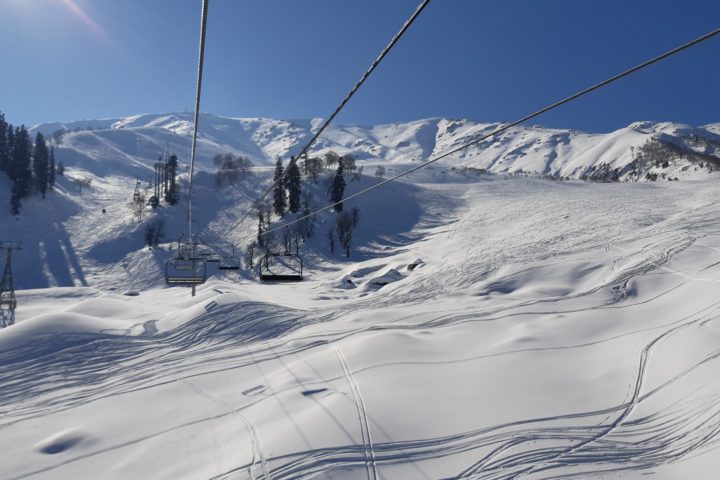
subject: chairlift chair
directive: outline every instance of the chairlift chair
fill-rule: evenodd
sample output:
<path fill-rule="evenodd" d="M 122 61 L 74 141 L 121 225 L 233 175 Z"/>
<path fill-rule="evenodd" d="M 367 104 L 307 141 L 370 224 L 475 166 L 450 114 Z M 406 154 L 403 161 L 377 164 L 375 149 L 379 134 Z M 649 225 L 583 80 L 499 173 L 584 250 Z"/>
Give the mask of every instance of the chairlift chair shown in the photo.
<path fill-rule="evenodd" d="M 240 260 L 235 254 L 235 248 L 233 244 L 232 249 L 232 253 L 230 257 L 224 259 L 220 259 L 219 266 L 220 270 L 240 270 Z"/>
<path fill-rule="evenodd" d="M 268 253 L 262 259 L 259 264 L 260 276 L 260 281 L 299 281 L 303 280 L 303 259 L 298 255 L 289 253 L 279 254 Z"/>
<path fill-rule="evenodd" d="M 232 256 L 224 261 L 221 260 L 218 268 L 221 270 L 240 270 L 240 260 L 236 257 Z"/>
<path fill-rule="evenodd" d="M 179 244 L 177 256 L 166 263 L 165 275 L 167 284 L 176 285 L 187 285 L 191 286 L 205 283 L 207 276 L 207 267 L 205 259 L 196 255 L 198 245 L 190 243 L 184 244 Z"/>

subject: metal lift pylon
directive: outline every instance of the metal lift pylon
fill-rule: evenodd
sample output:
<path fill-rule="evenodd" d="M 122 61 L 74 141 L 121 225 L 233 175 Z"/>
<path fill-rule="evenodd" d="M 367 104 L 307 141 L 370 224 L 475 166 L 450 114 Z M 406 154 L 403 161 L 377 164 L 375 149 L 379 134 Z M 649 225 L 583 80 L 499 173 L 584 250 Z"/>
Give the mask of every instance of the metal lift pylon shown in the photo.
<path fill-rule="evenodd" d="M 0 251 L 5 251 L 5 259 L 2 279 L 0 279 L 0 328 L 2 328 L 13 325 L 15 321 L 15 311 L 17 306 L 17 302 L 15 294 L 12 270 L 12 254 L 13 250 L 21 250 L 21 244 L 18 242 L 0 242 Z"/>

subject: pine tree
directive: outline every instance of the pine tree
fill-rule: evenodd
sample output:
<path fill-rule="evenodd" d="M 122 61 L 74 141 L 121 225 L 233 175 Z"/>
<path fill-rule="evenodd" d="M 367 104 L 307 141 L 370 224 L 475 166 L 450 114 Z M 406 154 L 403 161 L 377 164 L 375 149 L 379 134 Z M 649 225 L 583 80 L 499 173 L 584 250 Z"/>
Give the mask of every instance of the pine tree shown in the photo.
<path fill-rule="evenodd" d="M 169 185 L 165 197 L 165 201 L 171 205 L 174 205 L 178 203 L 177 183 L 176 179 L 178 164 L 178 160 L 176 155 L 172 154 L 168 159 L 166 166 L 166 177 Z"/>
<path fill-rule="evenodd" d="M 281 217 L 284 215 L 286 207 L 285 188 L 284 172 L 281 158 L 277 158 L 276 167 L 273 179 L 273 208 L 275 213 Z"/>
<path fill-rule="evenodd" d="M 339 160 L 337 169 L 331 185 L 329 199 L 331 204 L 337 203 L 333 209 L 337 212 L 341 212 L 343 208 L 342 201 L 344 197 L 344 191 L 346 184 L 344 177 L 344 169 L 343 162 Z"/>
<path fill-rule="evenodd" d="M 27 129 L 23 126 L 15 128 L 12 152 L 10 162 L 9 175 L 13 181 L 14 194 L 20 199 L 27 197 L 31 193 L 33 180 L 32 169 L 32 143 Z"/>
<path fill-rule="evenodd" d="M 301 205 L 301 173 L 297 162 L 291 162 L 287 170 L 288 207 L 289 211 L 296 214 L 299 210 Z"/>
<path fill-rule="evenodd" d="M 49 153 L 45 139 L 42 133 L 38 132 L 35 139 L 35 143 L 33 153 L 33 160 L 32 164 L 35 183 L 35 188 L 45 199 L 48 183 L 48 175 Z"/>
<path fill-rule="evenodd" d="M 19 191 L 19 184 L 14 183 L 12 189 L 10 202 L 11 206 L 11 211 L 12 215 L 18 215 L 20 212 L 21 203 Z"/>
<path fill-rule="evenodd" d="M 14 145 L 14 128 L 12 124 L 8 124 L 6 132 L 5 159 L 5 166 L 4 170 L 12 180 L 12 172 L 11 174 L 13 168 L 12 164 Z"/>
<path fill-rule="evenodd" d="M 56 169 L 55 156 L 54 151 L 54 147 L 51 145 L 49 154 L 48 175 L 48 188 L 53 189 L 55 185 Z"/>

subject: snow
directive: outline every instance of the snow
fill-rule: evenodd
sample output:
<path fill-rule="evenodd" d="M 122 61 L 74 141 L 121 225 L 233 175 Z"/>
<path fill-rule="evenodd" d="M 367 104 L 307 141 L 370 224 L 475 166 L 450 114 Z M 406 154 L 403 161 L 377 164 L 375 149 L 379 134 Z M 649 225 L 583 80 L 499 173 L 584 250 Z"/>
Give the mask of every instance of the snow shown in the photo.
<path fill-rule="evenodd" d="M 591 168 L 606 166 L 623 170 L 632 160 L 632 148 L 637 148 L 652 138 L 672 143 L 686 150 L 720 156 L 720 135 L 717 124 L 695 127 L 679 123 L 641 121 L 607 134 L 589 134 L 572 130 L 550 129 L 537 126 L 519 126 L 469 148 L 443 164 L 448 166 L 480 168 L 494 172 L 521 172 L 579 178 Z M 152 165 L 166 148 L 178 154 L 182 163 L 188 161 L 192 121 L 191 113 L 139 114 L 125 118 L 42 124 L 32 129 L 50 135 L 58 129 L 93 128 L 93 130 L 71 131 L 63 135 L 56 146 L 58 157 L 68 166 L 81 168 L 103 176 L 111 173 L 148 178 L 152 173 Z M 453 119 L 433 118 L 409 122 L 370 126 L 352 125 L 331 125 L 317 142 L 313 151 L 322 154 L 332 150 L 340 154 L 352 153 L 369 170 L 380 164 L 395 164 L 401 169 L 418 161 L 438 155 L 498 128 L 502 124 Z M 211 159 L 217 154 L 231 153 L 248 157 L 258 166 L 270 167 L 278 156 L 285 158 L 296 154 L 318 129 L 320 120 L 281 120 L 262 118 L 230 118 L 204 113 L 200 119 L 201 126 L 198 147 L 198 168 L 213 170 Z M 699 174 L 693 169 L 698 165 L 678 157 L 670 170 L 657 170 L 683 178 L 696 178 Z M 692 141 L 696 137 L 708 141 L 700 148 Z"/>
<path fill-rule="evenodd" d="M 678 182 L 599 183 L 471 173 L 451 166 L 484 166 L 494 154 L 498 171 L 575 172 L 593 163 L 624 164 L 629 147 L 655 134 L 679 135 L 684 126 L 643 122 L 604 136 L 530 127 L 510 131 L 473 158 L 467 153 L 357 201 L 362 215 L 351 258 L 329 255 L 324 235 L 333 218 L 324 216 L 305 252 L 304 282 L 263 284 L 247 271 L 214 274 L 191 298 L 188 289 L 165 287 L 163 265 L 184 225 L 183 203 L 144 214 L 166 220 L 166 243 L 151 251 L 142 246 L 142 228 L 128 208 L 136 171 L 152 163 L 168 137 L 180 145 L 187 125 L 182 113 L 107 120 L 112 129 L 65 134 L 68 172 L 47 200 L 29 199 L 18 219 L 0 212 L 0 227 L 26 246 L 14 259 L 19 305 L 16 325 L 0 331 L 0 442 L 4 447 L 1 478 L 319 478 L 638 479 L 715 478 L 720 471 L 720 301 L 720 199 L 714 174 L 690 175 Z M 327 150 L 365 139 L 367 165 L 386 160 L 396 170 L 455 144 L 463 134 L 487 132 L 497 125 L 437 119 L 377 127 L 336 127 L 325 140 Z M 261 170 L 237 186 L 218 190 L 208 172 L 198 174 L 197 230 L 215 248 L 227 251 L 230 244 L 242 245 L 254 235 L 254 220 L 237 223 L 270 174 Z M 258 148 L 256 161 L 293 148 L 318 122 L 220 119 L 204 134 L 205 152 Z M 93 183 L 80 194 L 69 178 L 88 175 Z M 367 177 L 348 186 L 351 193 L 378 181 Z M 132 143 L 141 134 L 147 137 L 134 154 Z M 322 183 L 311 187 L 321 200 L 326 188 Z M 550 163 L 537 160 L 551 152 L 558 154 Z"/>

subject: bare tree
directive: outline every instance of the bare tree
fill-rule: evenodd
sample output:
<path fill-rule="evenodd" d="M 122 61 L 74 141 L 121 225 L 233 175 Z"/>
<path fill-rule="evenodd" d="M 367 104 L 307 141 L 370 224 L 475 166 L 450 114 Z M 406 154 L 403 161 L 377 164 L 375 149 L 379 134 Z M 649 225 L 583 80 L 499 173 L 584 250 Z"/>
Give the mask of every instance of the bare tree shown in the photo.
<path fill-rule="evenodd" d="M 356 161 L 353 155 L 351 154 L 346 154 L 340 158 L 340 161 L 342 161 L 344 166 L 344 170 L 347 172 L 351 173 L 356 171 L 357 170 Z"/>
<path fill-rule="evenodd" d="M 360 166 L 352 173 L 351 180 L 352 181 L 360 181 L 362 177 L 364 168 L 364 166 Z"/>
<path fill-rule="evenodd" d="M 379 165 L 376 170 L 375 172 L 375 176 L 379 179 L 377 180 L 382 180 L 384 177 L 386 173 L 386 170 L 384 166 L 383 165 Z"/>
<path fill-rule="evenodd" d="M 254 165 L 250 160 L 241 156 L 234 157 L 232 153 L 228 153 L 223 155 L 219 154 L 213 158 L 213 164 L 217 167 L 216 176 L 216 182 L 218 186 L 229 185 L 234 186 L 239 179 L 245 179 Z"/>
<path fill-rule="evenodd" d="M 240 172 L 242 178 L 245 179 L 251 172 L 252 167 L 254 167 L 253 163 L 250 159 L 243 157 L 238 157 L 236 160 L 236 165 Z"/>
<path fill-rule="evenodd" d="M 144 234 L 145 240 L 145 244 L 150 248 L 158 246 L 164 235 L 164 220 L 161 218 L 156 218 L 151 220 L 146 224 Z"/>
<path fill-rule="evenodd" d="M 291 254 L 294 250 L 295 255 L 299 255 L 299 244 L 300 232 L 299 228 L 295 224 L 291 227 L 286 226 L 282 231 L 282 244 L 284 248 L 284 254 Z"/>
<path fill-rule="evenodd" d="M 246 252 L 248 259 L 249 268 L 252 269 L 254 264 L 254 258 L 255 252 L 258 246 L 257 242 L 253 241 L 247 246 L 246 251 Z"/>
<path fill-rule="evenodd" d="M 74 185 L 78 188 L 80 196 L 82 197 L 83 189 L 85 189 L 90 188 L 90 187 L 92 183 L 92 178 L 76 177 L 71 179 Z"/>
<path fill-rule="evenodd" d="M 302 195 L 302 209 L 300 215 L 302 219 L 298 224 L 298 233 L 305 239 L 313 237 L 316 220 L 316 216 L 311 214 L 312 210 L 314 209 L 313 194 L 307 190 L 303 190 Z"/>
<path fill-rule="evenodd" d="M 338 237 L 342 247 L 344 250 L 347 258 L 350 258 L 350 251 L 355 225 L 352 212 L 345 212 L 337 217 L 336 224 L 338 233 Z"/>
<path fill-rule="evenodd" d="M 333 151 L 330 151 L 325 154 L 325 165 L 327 169 L 333 170 L 338 163 L 340 159 L 339 155 Z"/>
<path fill-rule="evenodd" d="M 252 209 L 257 217 L 258 219 L 258 223 L 257 242 L 259 247 L 265 247 L 266 245 L 267 236 L 265 232 L 269 229 L 272 210 L 272 208 L 270 204 L 264 201 L 257 200 L 252 203 Z"/>
<path fill-rule="evenodd" d="M 291 252 L 292 236 L 291 232 L 288 226 L 286 226 L 282 231 L 282 244 L 284 249 L 283 253 L 285 254 L 289 254 Z"/>
<path fill-rule="evenodd" d="M 334 255 L 335 251 L 334 228 L 333 230 L 332 226 L 327 232 L 328 241 L 329 241 L 330 252 Z"/>
<path fill-rule="evenodd" d="M 313 179 L 314 183 L 317 183 L 318 175 L 322 172 L 323 168 L 323 162 L 321 158 L 315 157 L 310 157 L 304 162 L 305 171 L 308 177 Z"/>

